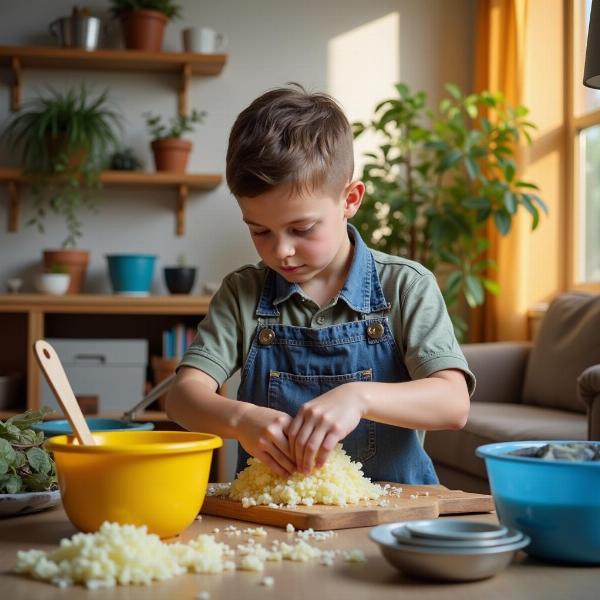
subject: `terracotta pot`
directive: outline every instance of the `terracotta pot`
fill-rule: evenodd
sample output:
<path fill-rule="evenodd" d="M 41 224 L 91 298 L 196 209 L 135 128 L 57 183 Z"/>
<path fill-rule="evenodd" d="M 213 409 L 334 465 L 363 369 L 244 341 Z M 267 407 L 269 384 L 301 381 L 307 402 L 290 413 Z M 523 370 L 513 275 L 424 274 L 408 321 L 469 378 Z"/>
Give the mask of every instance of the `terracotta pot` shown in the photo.
<path fill-rule="evenodd" d="M 54 265 L 62 265 L 71 277 L 70 283 L 66 293 L 71 294 L 80 293 L 83 287 L 87 268 L 89 260 L 89 252 L 84 250 L 66 249 L 59 249 L 55 250 L 43 250 L 43 260 L 44 266 L 47 270 Z"/>
<path fill-rule="evenodd" d="M 159 52 L 162 50 L 162 45 L 165 27 L 168 20 L 165 14 L 159 11 L 149 10 L 136 10 L 122 14 L 120 18 L 126 49 Z"/>
<path fill-rule="evenodd" d="M 84 166 L 88 159 L 88 150 L 84 147 L 82 146 L 72 149 L 68 157 L 67 168 L 73 170 L 78 170 Z M 65 151 L 66 144 L 65 133 L 59 133 L 54 136 L 47 136 L 46 140 L 46 144 L 48 155 L 54 157 Z"/>
<path fill-rule="evenodd" d="M 189 155 L 192 149 L 192 142 L 174 138 L 155 140 L 150 144 L 154 155 L 154 159 L 157 171 L 168 171 L 182 173 L 186 172 Z"/>

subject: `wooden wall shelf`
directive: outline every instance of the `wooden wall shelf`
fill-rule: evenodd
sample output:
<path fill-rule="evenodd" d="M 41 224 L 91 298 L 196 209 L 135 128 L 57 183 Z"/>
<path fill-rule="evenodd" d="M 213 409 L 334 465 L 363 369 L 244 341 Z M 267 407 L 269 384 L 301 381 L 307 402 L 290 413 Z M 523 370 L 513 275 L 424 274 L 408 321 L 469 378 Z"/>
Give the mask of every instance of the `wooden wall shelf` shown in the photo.
<path fill-rule="evenodd" d="M 37 411 L 40 406 L 41 372 L 37 364 L 33 351 L 33 344 L 36 340 L 45 338 L 46 329 L 45 324 L 47 315 L 103 315 L 114 316 L 119 315 L 166 316 L 182 316 L 191 315 L 199 318 L 207 313 L 211 296 L 201 295 L 152 295 L 145 297 L 105 294 L 78 294 L 59 296 L 36 293 L 27 294 L 0 294 L 0 315 L 9 314 L 13 319 L 18 315 L 24 316 L 22 337 L 26 338 L 26 365 L 23 365 L 27 379 L 27 394 L 26 407 Z M 0 418 L 14 414 L 18 411 L 1 411 Z M 124 405 L 124 410 L 132 407 Z M 0 358 L 6 360 L 5 355 Z"/>
<path fill-rule="evenodd" d="M 179 74 L 180 84 L 178 92 L 178 106 L 179 114 L 184 115 L 188 113 L 188 98 L 189 81 L 192 76 L 215 76 L 221 73 L 227 59 L 226 54 L 211 54 L 156 52 L 104 49 L 93 51 L 69 48 L 4 46 L 0 46 L 0 65 L 11 69 L 13 76 L 11 99 L 11 111 L 18 111 L 21 105 L 22 72 L 24 68 L 42 69 L 126 71 Z"/>
<path fill-rule="evenodd" d="M 170 187 L 176 189 L 177 193 L 176 218 L 176 233 L 180 236 L 185 233 L 185 208 L 190 188 L 205 191 L 214 189 L 222 182 L 222 176 L 217 174 L 196 174 L 164 172 L 120 171 L 103 171 L 100 177 L 101 183 L 105 185 L 128 186 Z M 18 225 L 20 185 L 29 183 L 30 179 L 18 168 L 0 168 L 0 182 L 6 182 L 8 187 L 8 231 L 14 232 L 18 230 Z"/>

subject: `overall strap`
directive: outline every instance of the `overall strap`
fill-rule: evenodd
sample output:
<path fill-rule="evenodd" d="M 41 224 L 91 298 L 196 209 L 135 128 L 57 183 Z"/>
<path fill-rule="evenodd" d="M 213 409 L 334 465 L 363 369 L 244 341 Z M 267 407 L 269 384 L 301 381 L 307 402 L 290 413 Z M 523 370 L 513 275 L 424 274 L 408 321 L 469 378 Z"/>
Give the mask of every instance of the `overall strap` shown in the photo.
<path fill-rule="evenodd" d="M 279 323 L 281 316 L 280 312 L 273 303 L 275 296 L 275 273 L 270 269 L 268 269 L 266 274 L 261 293 L 255 312 L 259 326 L 262 327 L 271 324 Z"/>

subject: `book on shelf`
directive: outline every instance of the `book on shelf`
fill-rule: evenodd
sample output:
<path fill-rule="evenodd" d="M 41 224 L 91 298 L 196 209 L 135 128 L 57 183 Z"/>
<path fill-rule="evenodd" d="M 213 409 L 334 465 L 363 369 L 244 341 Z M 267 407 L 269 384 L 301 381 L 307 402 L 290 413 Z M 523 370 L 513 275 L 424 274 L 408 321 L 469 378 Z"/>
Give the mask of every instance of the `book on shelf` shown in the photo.
<path fill-rule="evenodd" d="M 195 329 L 192 327 L 186 327 L 183 323 L 179 323 L 174 326 L 162 332 L 162 358 L 167 359 L 181 359 L 183 355 L 191 343 L 195 335 Z"/>

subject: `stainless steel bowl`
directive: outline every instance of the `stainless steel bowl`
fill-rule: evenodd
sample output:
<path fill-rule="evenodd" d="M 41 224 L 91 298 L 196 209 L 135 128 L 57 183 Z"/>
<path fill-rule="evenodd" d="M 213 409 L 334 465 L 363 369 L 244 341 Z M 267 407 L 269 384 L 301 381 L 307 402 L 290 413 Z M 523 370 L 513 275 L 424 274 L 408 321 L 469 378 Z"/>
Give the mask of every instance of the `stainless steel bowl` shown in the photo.
<path fill-rule="evenodd" d="M 475 547 L 468 548 L 424 547 L 400 543 L 391 532 L 404 523 L 391 523 L 374 527 L 369 534 L 370 539 L 378 544 L 384 557 L 389 563 L 408 575 L 423 578 L 450 581 L 470 581 L 488 578 L 503 570 L 511 561 L 516 551 L 528 545 L 531 539 L 524 534 L 520 541 L 483 548 Z"/>

